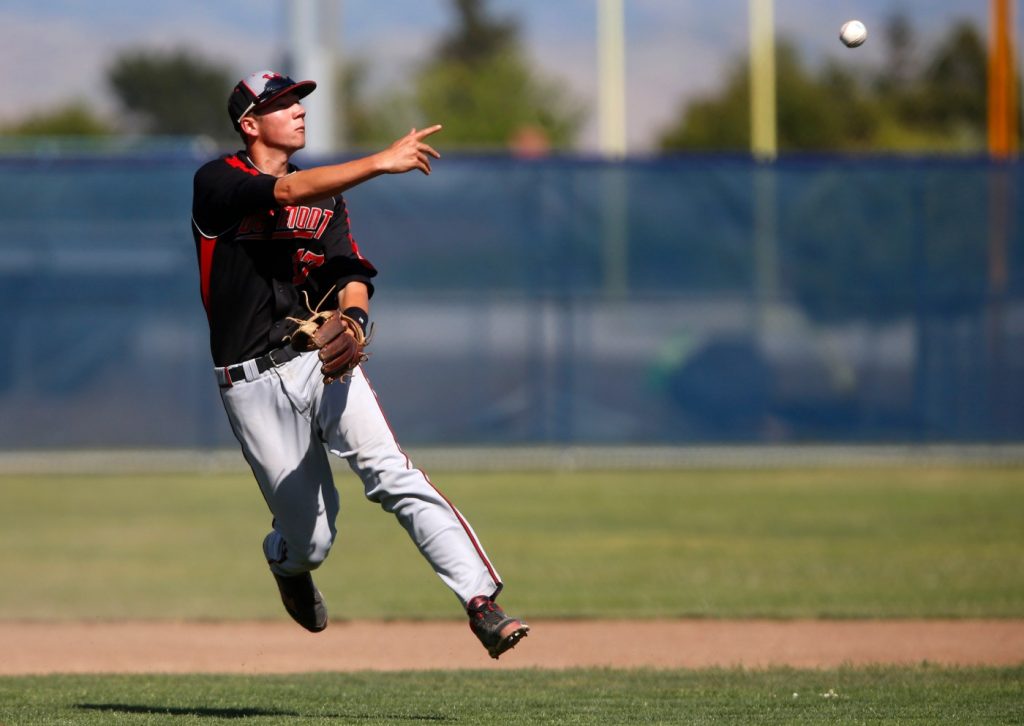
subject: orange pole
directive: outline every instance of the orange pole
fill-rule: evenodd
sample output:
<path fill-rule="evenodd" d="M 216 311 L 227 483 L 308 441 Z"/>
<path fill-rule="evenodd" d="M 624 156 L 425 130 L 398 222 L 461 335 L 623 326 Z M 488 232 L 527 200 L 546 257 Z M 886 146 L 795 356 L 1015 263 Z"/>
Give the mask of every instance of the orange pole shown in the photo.
<path fill-rule="evenodd" d="M 1013 233 L 1013 202 L 1015 196 L 1010 169 L 1004 164 L 994 164 L 989 174 L 988 280 L 989 284 L 986 318 L 987 355 L 989 366 L 987 381 L 990 425 L 995 432 L 1004 431 L 1008 414 L 1003 395 L 1009 383 L 1005 359 L 1006 347 L 1006 328 L 1005 299 L 1008 281 L 1008 249 Z M 990 156 L 996 160 L 1008 160 L 1016 156 L 1018 149 L 1018 135 L 1016 87 L 1017 79 L 1013 56 L 1011 9 L 1012 0 L 992 0 L 988 84 L 988 141 Z"/>
<path fill-rule="evenodd" d="M 1007 158 L 1016 154 L 1019 148 L 1018 135 L 1016 78 L 1012 30 L 1012 0 L 991 0 L 990 51 L 988 69 L 988 142 L 990 155 L 1000 158 Z"/>

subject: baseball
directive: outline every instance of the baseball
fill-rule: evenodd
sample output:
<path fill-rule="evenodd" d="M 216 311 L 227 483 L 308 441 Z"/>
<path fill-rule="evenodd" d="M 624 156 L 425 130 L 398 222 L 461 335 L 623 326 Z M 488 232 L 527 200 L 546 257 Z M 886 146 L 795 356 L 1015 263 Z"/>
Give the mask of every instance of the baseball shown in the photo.
<path fill-rule="evenodd" d="M 850 20 L 843 24 L 840 31 L 840 40 L 848 47 L 856 47 L 862 45 L 867 38 L 867 30 L 864 24 L 858 20 Z"/>

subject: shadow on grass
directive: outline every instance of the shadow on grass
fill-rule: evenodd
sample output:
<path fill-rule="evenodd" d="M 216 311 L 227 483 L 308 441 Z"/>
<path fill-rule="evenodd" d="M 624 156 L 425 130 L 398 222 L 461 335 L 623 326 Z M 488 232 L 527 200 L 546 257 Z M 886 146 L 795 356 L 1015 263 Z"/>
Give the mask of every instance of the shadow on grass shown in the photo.
<path fill-rule="evenodd" d="M 91 711 L 133 714 L 191 716 L 231 719 L 242 719 L 252 717 L 269 716 L 298 718 L 304 715 L 293 711 L 273 710 L 257 708 L 217 708 L 195 707 L 153 706 L 130 704 L 98 703 L 81 703 L 74 706 L 79 709 Z M 383 718 L 398 721 L 447 721 L 449 717 L 436 715 L 355 714 L 331 714 L 317 713 L 318 717 L 334 718 L 379 720 Z"/>
<path fill-rule="evenodd" d="M 98 703 L 83 703 L 75 705 L 78 709 L 93 711 L 104 711 L 120 713 L 187 716 L 213 717 L 222 718 L 244 718 L 262 716 L 300 717 L 298 713 L 291 711 L 272 710 L 256 708 L 218 708 L 194 707 L 153 706 L 130 704 Z"/>

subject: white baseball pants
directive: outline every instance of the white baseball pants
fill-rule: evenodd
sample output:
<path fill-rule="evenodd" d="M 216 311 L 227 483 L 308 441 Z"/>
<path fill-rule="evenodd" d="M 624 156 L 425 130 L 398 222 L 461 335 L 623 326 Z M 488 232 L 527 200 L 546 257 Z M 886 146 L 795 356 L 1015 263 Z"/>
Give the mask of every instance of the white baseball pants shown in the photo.
<path fill-rule="evenodd" d="M 401 450 L 371 388 L 359 367 L 348 381 L 323 385 L 317 353 L 309 352 L 259 375 L 253 368 L 247 380 L 221 389 L 221 396 L 234 433 L 274 517 L 273 529 L 264 541 L 264 552 L 272 570 L 281 575 L 294 575 L 317 568 L 325 559 L 335 539 L 339 500 L 326 451 L 346 460 L 364 484 L 365 496 L 396 516 L 433 569 L 464 605 L 476 595 L 496 596 L 503 584 L 468 522 Z"/>

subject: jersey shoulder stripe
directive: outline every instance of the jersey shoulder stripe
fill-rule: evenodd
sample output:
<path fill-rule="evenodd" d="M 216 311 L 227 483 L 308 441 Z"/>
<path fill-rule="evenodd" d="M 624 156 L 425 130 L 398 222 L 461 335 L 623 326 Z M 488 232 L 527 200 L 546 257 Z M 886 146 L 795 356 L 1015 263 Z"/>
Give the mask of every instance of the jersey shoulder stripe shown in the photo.
<path fill-rule="evenodd" d="M 236 156 L 232 155 L 224 157 L 224 161 L 230 166 L 253 176 L 259 176 L 260 172 L 256 169 L 248 165 Z"/>

